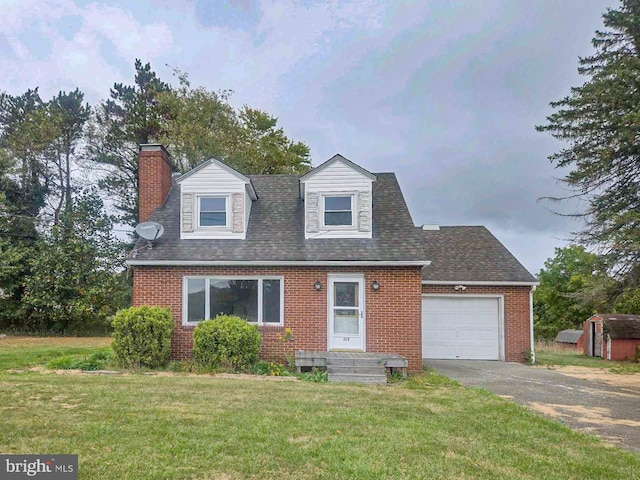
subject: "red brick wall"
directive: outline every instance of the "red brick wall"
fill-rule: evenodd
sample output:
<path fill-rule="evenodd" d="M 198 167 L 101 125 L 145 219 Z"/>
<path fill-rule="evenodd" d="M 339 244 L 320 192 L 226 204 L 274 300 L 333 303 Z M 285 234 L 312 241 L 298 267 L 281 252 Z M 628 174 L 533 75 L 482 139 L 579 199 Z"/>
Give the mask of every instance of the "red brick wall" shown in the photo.
<path fill-rule="evenodd" d="M 530 328 L 530 297 L 531 287 L 527 286 L 473 286 L 467 285 L 463 293 L 454 290 L 454 285 L 422 285 L 422 291 L 426 294 L 454 294 L 462 296 L 467 295 L 480 294 L 503 295 L 504 299 L 505 360 L 511 362 L 524 362 L 524 352 L 531 349 Z"/>
<path fill-rule="evenodd" d="M 184 275 L 235 276 L 279 275 L 284 277 L 284 327 L 264 326 L 260 327 L 263 338 L 261 356 L 266 359 L 282 361 L 285 354 L 292 354 L 297 350 L 310 350 L 327 351 L 327 278 L 329 273 L 361 273 L 365 275 L 366 335 L 366 350 L 370 352 L 399 354 L 409 358 L 409 368 L 414 371 L 421 369 L 421 280 L 419 267 L 365 267 L 361 268 L 301 267 L 164 267 L 136 266 L 134 272 L 133 305 L 156 305 L 170 307 L 176 324 L 172 345 L 172 359 L 189 359 L 192 354 L 192 331 L 194 326 L 182 326 L 182 284 Z M 294 341 L 283 344 L 278 340 L 286 328 L 292 328 Z M 375 278 L 380 284 L 379 291 L 372 291 L 371 284 Z M 315 280 L 320 280 L 322 288 L 319 292 L 314 289 Z"/>
<path fill-rule="evenodd" d="M 168 155 L 165 149 L 161 145 L 144 146 L 139 155 L 138 177 L 139 193 L 139 222 L 147 222 L 155 209 L 163 204 L 172 186 L 172 169 Z"/>

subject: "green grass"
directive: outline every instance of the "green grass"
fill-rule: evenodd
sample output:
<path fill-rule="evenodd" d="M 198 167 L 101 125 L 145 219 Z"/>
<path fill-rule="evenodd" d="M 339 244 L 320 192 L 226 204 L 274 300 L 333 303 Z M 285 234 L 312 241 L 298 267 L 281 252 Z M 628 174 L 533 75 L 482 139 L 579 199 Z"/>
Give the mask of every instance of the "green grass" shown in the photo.
<path fill-rule="evenodd" d="M 541 365 L 579 366 L 584 367 L 605 369 L 612 373 L 621 373 L 625 374 L 640 373 L 640 363 L 611 361 L 596 357 L 591 357 L 575 352 L 570 351 L 562 352 L 541 351 L 536 351 L 536 362 Z"/>
<path fill-rule="evenodd" d="M 206 375 L 178 374 L 105 376 L 61 375 L 24 371 L 26 367 L 41 365 L 71 365 L 84 358 L 101 357 L 110 339 L 41 339 L 12 337 L 0 340 L 0 450 L 4 453 L 78 453 L 81 479 L 316 479 L 507 478 L 511 479 L 564 478 L 586 479 L 635 478 L 640 470 L 640 456 L 604 444 L 594 437 L 578 433 L 513 403 L 478 389 L 467 389 L 430 369 L 390 386 L 359 386 L 281 380 L 217 378 Z"/>
<path fill-rule="evenodd" d="M 613 447 L 607 447 L 593 437 L 578 433 L 482 390 L 466 389 L 429 374 L 392 386 L 373 387 L 286 381 L 246 380 L 186 375 L 164 376 L 132 375 L 119 377 L 28 373 L 0 373 L 2 420 L 0 427 L 0 450 L 4 453 L 54 452 L 79 454 L 81 479 L 301 479 L 456 478 L 495 479 L 573 478 L 578 479 L 635 478 L 640 470 L 640 457 Z"/>
<path fill-rule="evenodd" d="M 81 359 L 98 352 L 105 353 L 110 351 L 109 346 L 112 338 L 105 337 L 9 337 L 0 339 L 0 371 L 11 369 L 22 369 L 44 365 L 60 357 L 70 357 L 74 359 Z"/>

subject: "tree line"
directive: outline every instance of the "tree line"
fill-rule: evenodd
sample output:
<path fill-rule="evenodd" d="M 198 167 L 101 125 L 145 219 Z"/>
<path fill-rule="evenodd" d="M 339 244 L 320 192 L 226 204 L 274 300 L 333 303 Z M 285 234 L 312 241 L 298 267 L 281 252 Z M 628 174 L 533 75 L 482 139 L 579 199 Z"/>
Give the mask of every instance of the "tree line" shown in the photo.
<path fill-rule="evenodd" d="M 136 60 L 133 84 L 114 83 L 108 98 L 93 106 L 86 102 L 82 90 L 61 91 L 51 99 L 42 99 L 37 87 L 18 95 L 0 93 L 0 302 L 0 328 L 4 330 L 63 333 L 90 333 L 106 329 L 111 315 L 130 302 L 130 283 L 127 279 L 124 262 L 132 241 L 130 230 L 138 221 L 138 146 L 142 143 L 162 143 L 170 150 L 176 172 L 186 172 L 212 155 L 246 174 L 303 173 L 310 168 L 310 153 L 307 145 L 289 138 L 278 124 L 277 118 L 264 111 L 247 106 L 237 109 L 230 104 L 231 90 L 213 91 L 191 85 L 185 72 L 174 71 L 174 86 L 160 79 L 149 63 Z"/>
<path fill-rule="evenodd" d="M 603 15 L 604 30 L 596 32 L 592 42 L 595 53 L 579 60 L 578 72 L 586 78 L 583 85 L 572 88 L 569 95 L 551 104 L 554 110 L 545 124 L 537 127 L 538 131 L 547 132 L 563 142 L 564 147 L 549 158 L 556 167 L 568 171 L 562 181 L 570 190 L 569 198 L 580 198 L 585 210 L 573 214 L 584 221 L 584 228 L 575 234 L 574 245 L 556 251 L 556 257 L 548 260 L 539 276 L 541 284 L 535 295 L 536 333 L 543 337 L 552 337 L 558 330 L 577 326 L 596 311 L 635 314 L 640 314 L 640 0 L 622 0 L 618 8 L 610 8 Z M 553 202 L 564 198 L 551 198 Z"/>

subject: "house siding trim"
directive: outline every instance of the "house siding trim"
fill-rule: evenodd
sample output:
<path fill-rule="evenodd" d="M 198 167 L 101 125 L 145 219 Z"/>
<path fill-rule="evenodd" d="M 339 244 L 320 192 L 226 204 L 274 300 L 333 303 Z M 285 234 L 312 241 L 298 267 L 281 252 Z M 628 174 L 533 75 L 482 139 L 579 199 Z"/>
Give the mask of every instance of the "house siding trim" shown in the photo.
<path fill-rule="evenodd" d="M 429 265 L 432 261 L 312 261 L 314 260 L 307 261 L 303 260 L 299 261 L 263 261 L 259 260 L 253 261 L 236 261 L 216 260 L 212 261 L 164 260 L 140 260 L 130 259 L 125 263 L 129 266 L 382 266 L 397 267 L 420 266 L 420 267 Z"/>
<path fill-rule="evenodd" d="M 538 286 L 541 282 L 530 282 L 508 281 L 447 281 L 422 280 L 422 285 L 456 285 L 489 286 Z"/>

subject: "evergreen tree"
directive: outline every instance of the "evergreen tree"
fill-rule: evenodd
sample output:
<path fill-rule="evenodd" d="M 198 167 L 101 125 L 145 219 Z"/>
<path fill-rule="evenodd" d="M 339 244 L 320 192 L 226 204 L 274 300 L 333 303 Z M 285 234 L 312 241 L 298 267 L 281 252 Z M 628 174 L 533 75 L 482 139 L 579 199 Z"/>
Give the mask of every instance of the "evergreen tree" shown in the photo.
<path fill-rule="evenodd" d="M 162 132 L 165 117 L 169 114 L 158 105 L 157 98 L 159 94 L 170 90 L 169 85 L 161 81 L 148 63 L 144 65 L 137 58 L 135 65 L 134 85 L 114 84 L 109 98 L 98 107 L 90 133 L 89 155 L 91 160 L 104 170 L 100 183 L 101 188 L 110 194 L 119 213 L 118 220 L 134 226 L 138 220 L 138 148 L 140 144 L 157 142 Z"/>
<path fill-rule="evenodd" d="M 78 147 L 84 137 L 85 125 L 89 118 L 91 109 L 88 103 L 84 104 L 84 94 L 77 89 L 72 92 L 59 92 L 49 103 L 50 114 L 55 130 L 55 135 L 51 147 L 51 158 L 54 166 L 58 185 L 57 196 L 58 200 L 54 215 L 56 225 L 63 209 L 68 210 L 73 205 L 72 170 L 75 155 Z"/>
<path fill-rule="evenodd" d="M 637 287 L 640 275 L 631 275 L 640 265 L 640 0 L 622 0 L 620 8 L 610 9 L 603 15 L 605 30 L 596 32 L 592 43 L 596 51 L 593 55 L 580 59 L 578 72 L 588 78 L 582 86 L 573 88 L 568 96 L 551 104 L 556 111 L 546 119 L 548 124 L 536 127 L 540 131 L 550 132 L 555 138 L 567 142 L 567 146 L 549 158 L 557 167 L 570 169 L 563 181 L 574 191 L 574 196 L 585 199 L 588 206 L 583 214 L 587 224 L 577 239 L 585 244 L 601 247 L 618 276 L 634 279 Z"/>

